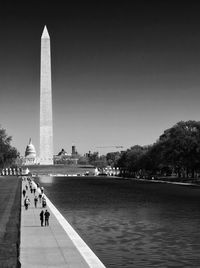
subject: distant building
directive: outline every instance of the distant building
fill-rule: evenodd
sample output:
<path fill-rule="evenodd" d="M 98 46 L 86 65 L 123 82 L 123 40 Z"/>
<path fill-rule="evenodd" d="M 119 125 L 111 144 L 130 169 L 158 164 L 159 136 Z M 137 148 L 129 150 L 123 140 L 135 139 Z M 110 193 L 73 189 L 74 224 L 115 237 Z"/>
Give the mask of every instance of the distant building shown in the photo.
<path fill-rule="evenodd" d="M 77 155 L 77 153 L 75 145 L 72 145 L 72 154 L 71 152 L 72 157 L 76 157 Z"/>
<path fill-rule="evenodd" d="M 77 164 L 79 157 L 78 158 L 78 153 L 77 153 L 75 145 L 72 146 L 72 150 L 71 154 L 66 152 L 63 148 L 59 153 L 57 154 L 59 155 L 54 155 L 54 164 Z"/>
<path fill-rule="evenodd" d="M 30 137 L 29 143 L 26 148 L 25 153 L 25 157 L 22 157 L 22 165 L 35 165 L 37 164 L 37 160 L 36 151 L 34 145 L 33 145 Z"/>
<path fill-rule="evenodd" d="M 66 157 L 71 156 L 71 155 L 67 153 L 63 148 L 58 154 L 57 156 L 62 157 Z"/>

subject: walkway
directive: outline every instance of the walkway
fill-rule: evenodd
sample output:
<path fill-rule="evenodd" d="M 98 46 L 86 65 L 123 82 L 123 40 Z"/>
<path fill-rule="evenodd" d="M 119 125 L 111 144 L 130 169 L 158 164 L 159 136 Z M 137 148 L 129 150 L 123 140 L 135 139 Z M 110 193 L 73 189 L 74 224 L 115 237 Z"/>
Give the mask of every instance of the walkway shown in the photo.
<path fill-rule="evenodd" d="M 41 205 L 38 201 L 38 208 L 34 208 L 34 196 L 28 189 L 27 194 L 31 202 L 28 210 L 25 210 L 23 203 L 23 196 L 22 199 L 21 226 L 21 235 L 20 256 L 21 268 L 44 267 L 86 268 L 106 268 L 97 257 L 90 249 L 53 205 L 47 197 L 47 203 L 50 214 L 50 226 L 41 228 L 39 215 L 41 210 Z M 28 183 L 22 181 L 22 189 Z"/>

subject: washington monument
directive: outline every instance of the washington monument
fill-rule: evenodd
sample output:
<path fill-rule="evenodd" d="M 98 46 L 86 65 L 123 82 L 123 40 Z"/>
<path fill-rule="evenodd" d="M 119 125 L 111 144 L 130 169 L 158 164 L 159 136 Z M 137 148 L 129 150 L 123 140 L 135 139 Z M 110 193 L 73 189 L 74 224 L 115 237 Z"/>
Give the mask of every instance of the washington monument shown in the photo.
<path fill-rule="evenodd" d="M 50 38 L 47 29 L 45 25 L 41 38 L 41 56 L 40 79 L 40 165 L 53 165 L 53 137 L 52 116 L 52 96 L 51 73 L 51 61 L 50 42 Z"/>

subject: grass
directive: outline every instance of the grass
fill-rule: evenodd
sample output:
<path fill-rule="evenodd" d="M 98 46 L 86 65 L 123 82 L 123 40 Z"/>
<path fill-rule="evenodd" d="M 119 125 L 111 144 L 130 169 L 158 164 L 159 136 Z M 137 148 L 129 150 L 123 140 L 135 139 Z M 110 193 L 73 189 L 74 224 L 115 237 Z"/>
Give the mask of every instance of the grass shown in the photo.
<path fill-rule="evenodd" d="M 4 177 L 0 177 L 0 267 L 10 267 L 8 268 L 16 267 L 20 267 L 18 260 L 19 255 L 20 235 L 20 222 L 21 200 L 21 181 L 19 178 L 10 176 Z"/>

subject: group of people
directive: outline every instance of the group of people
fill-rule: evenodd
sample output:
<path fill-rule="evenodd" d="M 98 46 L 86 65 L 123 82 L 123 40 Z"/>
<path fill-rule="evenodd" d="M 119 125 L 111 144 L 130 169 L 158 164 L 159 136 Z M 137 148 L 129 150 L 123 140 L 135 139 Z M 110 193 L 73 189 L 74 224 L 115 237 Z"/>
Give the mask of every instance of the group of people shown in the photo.
<path fill-rule="evenodd" d="M 23 178 L 23 179 L 25 182 L 28 182 L 31 194 L 33 193 L 34 195 L 34 205 L 36 209 L 37 207 L 38 201 L 42 204 L 42 208 L 46 208 L 47 205 L 46 199 L 44 195 L 44 188 L 39 186 L 40 185 L 32 181 L 30 177 L 26 177 L 28 178 Z M 45 210 L 46 211 L 42 210 L 39 215 L 40 217 L 41 226 L 49 226 L 49 220 L 50 214 L 48 210 L 47 209 Z M 28 190 L 28 186 L 27 183 L 25 185 L 25 187 L 22 192 L 24 199 L 24 204 L 25 210 L 28 210 L 28 208 L 31 203 L 29 198 L 26 194 Z M 36 189 L 38 193 L 38 197 L 36 194 Z"/>
<path fill-rule="evenodd" d="M 40 217 L 41 225 L 42 227 L 44 223 L 44 218 L 45 220 L 45 226 L 49 226 L 49 220 L 50 214 L 48 210 L 47 209 L 44 213 L 43 209 L 40 213 Z"/>

